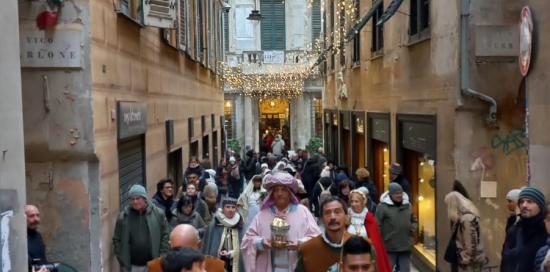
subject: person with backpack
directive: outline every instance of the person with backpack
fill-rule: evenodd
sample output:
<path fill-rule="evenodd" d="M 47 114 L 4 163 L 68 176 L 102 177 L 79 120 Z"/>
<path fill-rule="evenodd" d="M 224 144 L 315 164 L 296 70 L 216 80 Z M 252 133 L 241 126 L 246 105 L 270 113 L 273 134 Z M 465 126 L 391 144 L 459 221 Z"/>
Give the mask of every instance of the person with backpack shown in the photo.
<path fill-rule="evenodd" d="M 310 196 L 309 202 L 313 206 L 313 210 L 315 217 L 320 217 L 319 209 L 320 203 L 322 203 L 324 199 L 326 199 L 331 196 L 336 196 L 338 189 L 331 178 L 327 177 L 322 177 L 316 183 Z"/>

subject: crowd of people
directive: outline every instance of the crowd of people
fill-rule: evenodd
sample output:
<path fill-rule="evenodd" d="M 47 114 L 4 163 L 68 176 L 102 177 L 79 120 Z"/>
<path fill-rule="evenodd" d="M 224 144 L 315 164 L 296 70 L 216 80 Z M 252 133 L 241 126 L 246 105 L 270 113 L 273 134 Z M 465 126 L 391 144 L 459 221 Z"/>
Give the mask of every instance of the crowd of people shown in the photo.
<path fill-rule="evenodd" d="M 113 240 L 113 251 L 123 272 L 160 271 L 228 271 L 232 272 L 273 271 L 376 271 L 381 272 L 410 271 L 411 255 L 417 224 L 411 203 L 409 182 L 402 174 L 401 164 L 393 163 L 390 167 L 391 181 L 384 192 L 378 192 L 366 168 L 358 168 L 352 177 L 345 166 L 338 167 L 325 158 L 321 147 L 314 155 L 300 149 L 286 158 L 269 154 L 263 155 L 248 149 L 243 160 L 237 154 L 221 161 L 217 169 L 210 169 L 208 164 L 191 157 L 183 183 L 179 186 L 170 179 L 159 180 L 156 193 L 150 199 L 143 185 L 133 185 L 128 192 L 129 205 L 122 208 L 116 223 Z M 550 238 L 550 206 L 546 203 L 544 194 L 536 188 L 526 187 L 510 191 L 507 197 L 510 214 L 506 227 L 506 237 L 502 251 L 501 271 L 550 271 Z M 456 181 L 452 191 L 445 196 L 452 234 L 443 258 L 451 264 L 452 271 L 480 271 L 486 263 L 480 228 L 480 214 L 462 185 Z M 31 207 L 27 218 L 30 231 L 37 224 Z M 42 249 L 29 246 L 29 253 L 43 255 Z M 36 235 L 29 235 L 30 239 L 38 239 Z"/>

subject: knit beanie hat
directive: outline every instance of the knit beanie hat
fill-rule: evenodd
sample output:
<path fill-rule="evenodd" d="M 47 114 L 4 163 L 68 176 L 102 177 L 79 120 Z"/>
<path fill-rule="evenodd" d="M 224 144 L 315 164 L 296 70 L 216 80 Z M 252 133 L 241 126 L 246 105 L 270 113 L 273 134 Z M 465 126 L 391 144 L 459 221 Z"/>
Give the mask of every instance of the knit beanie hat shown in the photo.
<path fill-rule="evenodd" d="M 133 184 L 135 185 L 132 185 L 128 193 L 128 197 L 133 197 L 140 196 L 146 199 L 148 198 L 146 190 L 143 186 L 138 184 Z"/>
<path fill-rule="evenodd" d="M 519 199 L 519 195 L 521 191 L 520 189 L 513 189 L 508 192 L 506 196 L 506 199 L 514 202 L 517 203 Z"/>
<path fill-rule="evenodd" d="M 401 185 L 395 182 L 390 182 L 389 187 L 389 193 L 390 195 L 403 192 L 403 189 Z"/>
<path fill-rule="evenodd" d="M 394 163 L 390 165 L 390 167 L 389 171 L 391 174 L 400 175 L 402 173 L 402 169 L 401 166 Z"/>
<path fill-rule="evenodd" d="M 533 201 L 543 210 L 545 205 L 545 197 L 543 193 L 538 189 L 533 187 L 524 187 L 519 194 L 518 200 L 525 198 L 531 199 Z"/>

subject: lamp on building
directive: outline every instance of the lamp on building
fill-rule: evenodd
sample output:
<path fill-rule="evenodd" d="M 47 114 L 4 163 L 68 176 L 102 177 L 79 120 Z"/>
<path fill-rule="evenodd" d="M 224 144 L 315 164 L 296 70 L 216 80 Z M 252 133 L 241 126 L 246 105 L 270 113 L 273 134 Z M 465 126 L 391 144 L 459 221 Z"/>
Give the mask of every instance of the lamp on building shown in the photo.
<path fill-rule="evenodd" d="M 259 10 L 253 9 L 255 10 L 252 10 L 248 17 L 246 19 L 254 21 L 260 21 L 262 18 L 262 16 Z"/>
<path fill-rule="evenodd" d="M 260 21 L 262 18 L 262 16 L 260 12 L 257 8 L 256 5 L 256 1 L 254 1 L 254 8 L 246 19 L 253 21 Z"/>

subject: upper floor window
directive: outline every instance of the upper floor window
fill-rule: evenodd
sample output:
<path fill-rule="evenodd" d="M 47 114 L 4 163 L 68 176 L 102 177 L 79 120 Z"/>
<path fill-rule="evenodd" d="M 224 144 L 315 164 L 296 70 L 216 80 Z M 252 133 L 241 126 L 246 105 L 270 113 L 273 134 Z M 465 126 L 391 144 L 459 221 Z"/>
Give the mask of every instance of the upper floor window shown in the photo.
<path fill-rule="evenodd" d="M 356 65 L 360 64 L 360 54 L 361 48 L 360 31 L 359 31 L 355 34 L 353 42 L 353 57 L 352 55 L 353 64 Z M 355 0 L 355 20 L 359 20 L 360 18 L 360 0 Z"/>
<path fill-rule="evenodd" d="M 261 25 L 261 42 L 262 50 L 285 50 L 286 46 L 286 37 L 285 14 L 285 1 L 277 0 L 260 0 L 260 8 L 262 16 Z"/>
<path fill-rule="evenodd" d="M 381 18 L 383 11 L 384 7 L 382 2 L 376 9 L 373 15 L 372 22 L 372 42 L 371 51 L 379 54 L 383 47 L 383 25 L 378 26 L 377 24 Z M 375 2 L 374 0 L 373 3 Z"/>
<path fill-rule="evenodd" d="M 430 7 L 429 0 L 410 0 L 410 25 L 409 34 L 412 40 L 414 40 L 429 36 L 429 32 L 430 22 L 429 18 L 430 16 L 429 11 Z"/>

